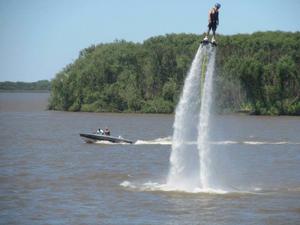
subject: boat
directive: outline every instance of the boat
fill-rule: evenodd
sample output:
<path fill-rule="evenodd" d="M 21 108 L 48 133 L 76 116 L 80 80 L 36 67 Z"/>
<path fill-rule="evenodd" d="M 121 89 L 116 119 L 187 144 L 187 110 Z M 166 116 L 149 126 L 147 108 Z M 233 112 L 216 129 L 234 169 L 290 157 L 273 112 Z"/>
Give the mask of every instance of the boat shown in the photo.
<path fill-rule="evenodd" d="M 92 133 L 80 133 L 79 135 L 88 143 L 93 143 L 97 141 L 108 141 L 114 143 L 126 143 L 133 144 L 133 141 L 126 139 L 125 139 L 121 137 L 117 137 L 109 135 L 96 134 Z"/>

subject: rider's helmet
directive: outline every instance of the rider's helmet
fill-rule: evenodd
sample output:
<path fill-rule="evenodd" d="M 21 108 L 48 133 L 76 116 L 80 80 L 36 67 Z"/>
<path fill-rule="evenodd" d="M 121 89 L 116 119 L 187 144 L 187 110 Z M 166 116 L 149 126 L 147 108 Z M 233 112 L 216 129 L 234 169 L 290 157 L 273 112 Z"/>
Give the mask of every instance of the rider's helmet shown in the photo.
<path fill-rule="evenodd" d="M 217 3 L 216 2 L 215 6 L 218 10 L 221 6 L 221 4 Z"/>

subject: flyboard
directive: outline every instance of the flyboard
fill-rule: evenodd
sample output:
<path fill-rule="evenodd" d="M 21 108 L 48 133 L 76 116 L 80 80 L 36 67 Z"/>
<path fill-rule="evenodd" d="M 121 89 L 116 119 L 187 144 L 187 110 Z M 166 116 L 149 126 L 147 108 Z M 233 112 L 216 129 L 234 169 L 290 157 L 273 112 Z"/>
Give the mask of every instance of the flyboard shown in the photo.
<path fill-rule="evenodd" d="M 204 40 L 201 41 L 202 46 L 209 45 L 213 46 L 214 47 L 218 46 L 216 45 L 218 44 L 214 41 Z"/>

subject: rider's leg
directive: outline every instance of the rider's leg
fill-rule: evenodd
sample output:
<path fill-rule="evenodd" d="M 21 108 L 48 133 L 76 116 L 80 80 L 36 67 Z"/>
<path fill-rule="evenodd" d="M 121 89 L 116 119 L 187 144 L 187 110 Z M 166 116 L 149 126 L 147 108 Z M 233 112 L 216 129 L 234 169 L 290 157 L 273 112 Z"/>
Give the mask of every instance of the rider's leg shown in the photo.
<path fill-rule="evenodd" d="M 212 26 L 208 25 L 208 30 L 204 39 L 206 41 L 208 41 L 208 37 L 210 33 L 211 27 Z"/>
<path fill-rule="evenodd" d="M 215 42 L 215 40 L 216 28 L 217 28 L 216 23 L 212 28 L 213 35 L 212 40 L 212 42 Z"/>

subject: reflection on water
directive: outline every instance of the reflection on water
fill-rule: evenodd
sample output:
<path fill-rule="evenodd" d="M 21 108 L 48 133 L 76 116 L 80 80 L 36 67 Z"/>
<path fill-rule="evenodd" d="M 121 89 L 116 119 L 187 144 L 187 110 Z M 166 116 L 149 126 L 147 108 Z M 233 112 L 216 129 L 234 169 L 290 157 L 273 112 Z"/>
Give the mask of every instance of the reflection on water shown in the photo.
<path fill-rule="evenodd" d="M 211 138 L 213 167 L 211 169 L 217 186 L 233 190 L 225 194 L 205 193 L 188 193 L 163 190 L 169 169 L 170 145 L 174 115 L 107 114 L 91 113 L 73 113 L 45 111 L 49 94 L 16 94 L 0 93 L 0 216 L 0 224 L 229 224 L 300 224 L 300 218 L 300 135 L 300 118 L 294 117 L 216 116 L 213 121 L 214 134 Z M 85 144 L 79 136 L 79 132 L 93 132 L 96 128 L 109 126 L 113 134 L 139 141 L 134 145 Z"/>
<path fill-rule="evenodd" d="M 47 99 L 49 98 L 50 94 L 46 92 L 36 93 L 30 93 L 26 92 L 22 93 L 1 93 L 0 91 L 0 112 L 21 112 L 30 111 L 28 112 L 46 110 L 48 104 Z"/>

